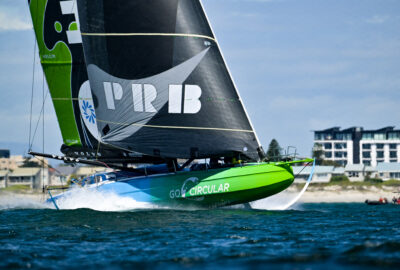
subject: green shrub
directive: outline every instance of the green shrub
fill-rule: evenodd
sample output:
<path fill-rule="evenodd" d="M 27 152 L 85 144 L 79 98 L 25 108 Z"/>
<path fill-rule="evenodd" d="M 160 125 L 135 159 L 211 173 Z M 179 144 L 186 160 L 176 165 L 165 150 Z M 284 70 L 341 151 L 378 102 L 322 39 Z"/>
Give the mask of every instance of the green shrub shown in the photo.
<path fill-rule="evenodd" d="M 367 176 L 366 178 L 365 176 L 364 182 L 373 183 L 382 183 L 383 181 L 382 179 L 378 178 L 372 178 Z"/>
<path fill-rule="evenodd" d="M 330 180 L 330 182 L 350 182 L 348 177 L 344 175 L 334 175 L 336 176 L 332 176 Z"/>
<path fill-rule="evenodd" d="M 386 186 L 400 186 L 400 180 L 391 179 L 391 180 L 384 181 L 383 184 Z"/>

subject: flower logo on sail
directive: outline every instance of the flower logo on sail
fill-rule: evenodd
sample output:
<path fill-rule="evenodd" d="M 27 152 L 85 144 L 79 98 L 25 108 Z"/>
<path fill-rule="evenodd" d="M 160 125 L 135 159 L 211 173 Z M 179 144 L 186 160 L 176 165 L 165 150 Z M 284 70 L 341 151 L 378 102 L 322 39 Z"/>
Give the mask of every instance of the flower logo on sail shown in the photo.
<path fill-rule="evenodd" d="M 87 101 L 83 100 L 83 106 L 82 104 L 83 113 L 85 117 L 89 122 L 94 124 L 95 122 L 96 117 L 95 112 L 92 105 Z"/>

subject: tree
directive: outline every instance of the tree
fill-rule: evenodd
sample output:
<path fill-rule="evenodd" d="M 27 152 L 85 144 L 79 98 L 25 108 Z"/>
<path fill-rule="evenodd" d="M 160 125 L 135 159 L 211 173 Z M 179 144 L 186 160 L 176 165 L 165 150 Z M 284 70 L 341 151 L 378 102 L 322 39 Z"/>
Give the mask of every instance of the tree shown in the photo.
<path fill-rule="evenodd" d="M 25 157 L 23 163 L 20 167 L 25 167 L 23 168 L 30 167 L 41 167 L 41 164 L 37 163 L 39 162 L 34 161 L 28 157 Z"/>
<path fill-rule="evenodd" d="M 273 139 L 272 139 L 269 145 L 268 150 L 266 155 L 268 160 L 271 161 L 277 161 L 281 160 L 281 148 L 278 143 L 277 140 Z"/>

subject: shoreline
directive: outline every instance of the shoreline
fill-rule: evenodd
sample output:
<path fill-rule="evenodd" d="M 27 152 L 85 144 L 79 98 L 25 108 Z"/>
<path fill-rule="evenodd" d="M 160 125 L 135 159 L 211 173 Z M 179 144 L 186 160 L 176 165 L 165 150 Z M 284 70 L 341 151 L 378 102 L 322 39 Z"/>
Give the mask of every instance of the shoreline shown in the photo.
<path fill-rule="evenodd" d="M 367 200 L 377 200 L 381 197 L 386 198 L 391 202 L 393 196 L 398 197 L 400 196 L 400 188 L 396 186 L 383 186 L 379 187 L 373 186 L 334 186 L 336 185 L 325 186 L 313 185 L 311 184 L 299 200 L 298 203 L 363 203 Z M 32 201 L 38 203 L 44 202 L 48 197 L 48 195 L 40 192 L 23 192 L 1 191 L 0 189 L 0 209 L 2 205 L 8 204 L 10 200 L 15 202 L 19 200 Z M 290 197 L 295 196 L 299 193 L 303 186 L 303 184 L 296 184 L 279 194 L 284 194 Z"/>

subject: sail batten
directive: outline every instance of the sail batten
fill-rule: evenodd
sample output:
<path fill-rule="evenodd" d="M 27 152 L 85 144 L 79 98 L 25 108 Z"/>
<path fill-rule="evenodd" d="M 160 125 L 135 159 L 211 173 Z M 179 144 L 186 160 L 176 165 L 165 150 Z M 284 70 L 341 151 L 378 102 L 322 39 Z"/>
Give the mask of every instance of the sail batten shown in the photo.
<path fill-rule="evenodd" d="M 252 130 L 231 129 L 227 128 L 222 128 L 206 127 L 180 126 L 170 126 L 152 125 L 148 125 L 136 123 L 130 123 L 132 124 L 114 122 L 97 119 L 98 122 L 108 123 L 125 126 L 129 126 L 129 125 L 142 127 L 151 128 L 173 129 L 179 129 L 198 130 L 211 130 L 220 131 L 237 132 L 241 132 L 254 133 L 254 131 Z"/>
<path fill-rule="evenodd" d="M 215 38 L 208 36 L 196 34 L 175 33 L 82 33 L 83 36 L 111 36 L 109 37 L 116 36 L 122 36 L 120 37 L 127 36 L 156 36 L 175 37 L 186 37 L 201 38 L 208 39 L 216 42 Z"/>

